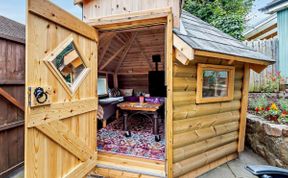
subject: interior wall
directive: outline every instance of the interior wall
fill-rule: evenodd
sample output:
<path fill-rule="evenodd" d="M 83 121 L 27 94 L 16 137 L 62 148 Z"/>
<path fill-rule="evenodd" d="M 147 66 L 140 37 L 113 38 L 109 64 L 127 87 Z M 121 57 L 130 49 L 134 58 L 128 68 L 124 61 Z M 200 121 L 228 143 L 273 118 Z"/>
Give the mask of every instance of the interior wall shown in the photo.
<path fill-rule="evenodd" d="M 143 74 L 139 75 L 118 75 L 118 82 L 119 88 L 124 89 L 134 89 L 134 92 L 143 92 L 147 93 L 149 92 L 148 85 L 148 74 Z"/>
<path fill-rule="evenodd" d="M 196 59 L 187 66 L 182 65 L 176 61 L 174 64 L 174 74 L 173 92 L 174 96 L 173 107 L 173 163 L 174 177 L 184 176 L 188 176 L 194 177 L 196 171 L 205 166 L 211 166 L 210 163 L 221 159 L 228 160 L 229 157 L 237 155 L 237 148 L 239 133 L 238 134 L 240 117 L 241 97 L 241 91 L 243 76 L 243 63 L 233 63 L 236 69 L 235 74 L 235 81 L 234 98 L 232 101 L 201 104 L 196 104 L 196 98 L 197 63 L 214 64 L 219 64 L 228 65 L 227 61 L 210 58 L 202 58 L 195 56 Z"/>
<path fill-rule="evenodd" d="M 161 56 L 161 61 L 158 65 L 158 70 L 163 72 L 164 68 L 164 62 L 165 58 L 164 54 L 165 42 L 165 28 L 162 24 L 158 26 L 154 26 L 137 29 L 133 29 L 124 31 L 114 32 L 104 32 L 100 34 L 99 57 L 99 71 L 104 72 L 102 73 L 116 74 L 118 78 L 118 88 L 123 89 L 134 89 L 135 92 L 143 92 L 148 93 L 149 89 L 148 88 L 148 75 L 149 71 L 155 71 L 155 64 L 152 60 L 152 56 L 157 54 Z M 110 78 L 109 79 L 108 83 L 113 82 L 114 79 Z"/>

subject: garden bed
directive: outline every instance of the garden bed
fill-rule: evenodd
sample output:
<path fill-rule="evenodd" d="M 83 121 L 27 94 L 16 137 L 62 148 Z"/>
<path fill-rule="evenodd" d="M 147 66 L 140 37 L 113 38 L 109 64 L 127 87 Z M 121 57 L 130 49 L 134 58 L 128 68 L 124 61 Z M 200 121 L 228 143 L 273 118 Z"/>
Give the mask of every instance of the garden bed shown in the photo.
<path fill-rule="evenodd" d="M 248 113 L 259 116 L 264 119 L 271 122 L 271 123 L 288 125 L 288 99 L 287 93 L 250 93 L 249 96 Z"/>
<path fill-rule="evenodd" d="M 284 168 L 288 168 L 288 125 L 284 124 L 276 124 L 257 116 L 248 113 L 247 118 L 246 141 L 246 145 L 250 146 L 256 153 L 260 155 L 267 160 L 268 163 L 274 166 L 282 167 Z"/>

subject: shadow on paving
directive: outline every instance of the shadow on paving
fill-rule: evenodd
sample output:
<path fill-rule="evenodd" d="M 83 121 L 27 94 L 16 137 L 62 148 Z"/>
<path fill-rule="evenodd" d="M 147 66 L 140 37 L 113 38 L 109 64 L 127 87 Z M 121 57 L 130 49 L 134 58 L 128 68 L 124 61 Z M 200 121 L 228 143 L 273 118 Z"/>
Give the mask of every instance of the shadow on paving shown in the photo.
<path fill-rule="evenodd" d="M 210 171 L 203 175 L 198 177 L 199 178 L 258 178 L 250 173 L 244 168 L 248 165 L 268 165 L 268 163 L 261 157 L 256 154 L 251 150 L 245 147 L 245 151 L 240 154 L 238 158 L 227 163 Z"/>

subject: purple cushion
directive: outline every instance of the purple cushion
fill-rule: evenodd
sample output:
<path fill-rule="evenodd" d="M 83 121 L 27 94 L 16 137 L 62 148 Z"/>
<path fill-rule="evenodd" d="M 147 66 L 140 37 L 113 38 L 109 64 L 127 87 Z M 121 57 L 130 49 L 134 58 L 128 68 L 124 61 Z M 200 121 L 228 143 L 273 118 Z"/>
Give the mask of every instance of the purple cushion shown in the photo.
<path fill-rule="evenodd" d="M 165 98 L 163 97 L 145 97 L 145 102 L 150 103 L 161 104 L 165 102 Z"/>
<path fill-rule="evenodd" d="M 139 102 L 139 97 L 133 96 L 127 96 L 129 97 L 124 97 L 124 101 L 135 102 Z"/>

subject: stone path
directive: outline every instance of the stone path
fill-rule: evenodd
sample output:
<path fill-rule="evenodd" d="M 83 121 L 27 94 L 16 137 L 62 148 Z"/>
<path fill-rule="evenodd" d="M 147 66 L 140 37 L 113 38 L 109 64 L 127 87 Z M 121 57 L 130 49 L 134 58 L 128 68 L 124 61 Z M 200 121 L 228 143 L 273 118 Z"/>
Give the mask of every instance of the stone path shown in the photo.
<path fill-rule="evenodd" d="M 247 149 L 242 153 L 241 153 L 238 159 L 234 160 L 231 161 L 221 166 L 214 169 L 199 177 L 200 178 L 256 178 L 258 177 L 254 176 L 248 172 L 245 168 L 248 165 L 268 165 L 268 163 L 261 157 L 255 154 L 252 150 L 248 149 Z"/>
<path fill-rule="evenodd" d="M 238 159 L 229 162 L 221 166 L 214 169 L 199 177 L 200 178 L 257 178 L 251 174 L 244 168 L 248 165 L 256 165 L 254 164 L 261 165 L 267 165 L 267 163 L 265 160 L 254 153 L 249 149 L 247 149 L 242 153 L 241 153 Z M 23 171 L 23 169 L 19 169 L 19 170 L 9 177 L 10 178 L 24 178 Z"/>

